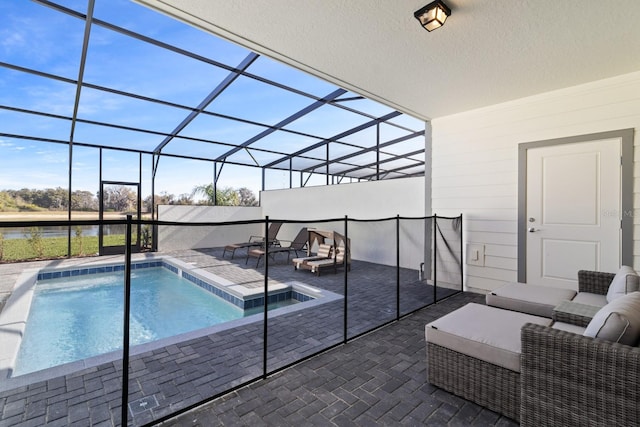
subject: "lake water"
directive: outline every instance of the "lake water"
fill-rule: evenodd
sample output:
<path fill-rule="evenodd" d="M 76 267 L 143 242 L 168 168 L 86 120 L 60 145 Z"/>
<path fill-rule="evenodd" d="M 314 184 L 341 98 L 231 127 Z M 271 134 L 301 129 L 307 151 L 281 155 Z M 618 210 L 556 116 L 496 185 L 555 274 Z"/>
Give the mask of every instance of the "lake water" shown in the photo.
<path fill-rule="evenodd" d="M 3 235 L 4 239 L 23 239 L 25 236 L 30 237 L 30 227 L 2 227 L 0 222 L 0 233 Z M 68 227 L 64 226 L 54 226 L 52 227 L 40 227 L 43 238 L 56 237 L 68 237 Z M 116 234 L 125 234 L 125 225 L 105 225 L 105 235 Z M 90 226 L 82 226 L 82 236 L 97 236 L 99 232 L 99 226 L 95 225 Z M 75 238 L 76 227 L 71 227 L 71 236 Z"/>

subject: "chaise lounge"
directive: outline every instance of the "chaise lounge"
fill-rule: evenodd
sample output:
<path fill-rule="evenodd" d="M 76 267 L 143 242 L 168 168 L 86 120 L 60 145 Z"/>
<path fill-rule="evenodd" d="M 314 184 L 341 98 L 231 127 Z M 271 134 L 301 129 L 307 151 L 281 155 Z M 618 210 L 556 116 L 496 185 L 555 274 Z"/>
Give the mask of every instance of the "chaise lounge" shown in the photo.
<path fill-rule="evenodd" d="M 567 289 L 519 283 L 508 284 L 487 294 L 486 299 L 487 305 L 555 319 L 554 314 L 554 309 L 559 308 L 567 312 L 574 311 L 578 313 L 582 310 L 587 317 L 586 324 L 596 311 L 618 296 L 635 291 L 640 289 L 640 278 L 630 266 L 622 266 L 617 273 L 602 272 L 582 270 L 578 272 L 578 291 Z"/>
<path fill-rule="evenodd" d="M 350 269 L 351 258 L 350 247 L 350 239 L 335 231 L 322 231 L 321 230 L 309 230 L 309 239 L 307 248 L 308 252 L 308 256 L 304 257 L 298 257 L 292 260 L 296 270 L 303 269 L 309 270 L 319 276 L 322 271 L 331 270 L 335 272 L 341 267 L 346 264 L 346 268 Z M 314 243 L 318 243 L 318 250 L 316 255 L 311 255 L 310 250 Z M 328 240 L 333 243 L 327 243 Z"/>
<path fill-rule="evenodd" d="M 229 244 L 224 247 L 223 254 L 223 259 L 227 252 L 231 252 L 231 259 L 234 259 L 236 249 L 256 247 L 270 247 L 278 244 L 277 235 L 282 225 L 282 222 L 274 222 L 269 225 L 267 237 L 261 236 L 250 236 L 249 240 L 245 242 L 235 243 Z"/>
<path fill-rule="evenodd" d="M 349 270 L 351 261 L 350 252 L 350 239 L 347 239 L 339 233 L 333 232 L 333 238 L 334 242 L 333 251 L 330 257 L 325 259 L 308 260 L 304 263 L 303 267 L 308 269 L 319 276 L 323 271 L 332 270 L 335 274 L 339 268 L 346 264 L 347 271 Z"/>
<path fill-rule="evenodd" d="M 281 246 L 285 240 L 281 240 L 279 246 L 274 246 L 265 248 L 253 249 L 249 249 L 247 252 L 247 258 L 244 264 L 248 263 L 249 258 L 253 257 L 257 258 L 256 267 L 258 267 L 262 258 L 266 254 L 272 257 L 279 253 L 287 253 L 287 262 L 288 264 L 291 252 L 294 252 L 297 258 L 299 251 L 306 251 L 308 240 L 308 232 L 306 227 L 303 227 L 295 237 L 293 241 L 289 242 L 289 245 L 285 246 Z"/>
<path fill-rule="evenodd" d="M 430 383 L 521 422 L 522 426 L 555 425 L 637 425 L 640 411 L 640 292 L 622 293 L 597 311 L 586 327 L 570 322 L 574 319 L 582 321 L 581 317 L 566 316 L 563 322 L 540 316 L 471 303 L 425 326 L 427 348 L 427 376 Z M 579 273 L 580 290 L 588 289 L 597 295 L 606 295 L 610 290 L 614 275 L 583 271 Z"/>
<path fill-rule="evenodd" d="M 315 255 L 310 255 L 303 257 L 297 257 L 292 260 L 295 270 L 304 269 L 308 269 L 308 262 L 315 261 L 328 260 L 332 259 L 333 253 L 333 246 L 325 243 L 318 244 L 318 249 Z"/>

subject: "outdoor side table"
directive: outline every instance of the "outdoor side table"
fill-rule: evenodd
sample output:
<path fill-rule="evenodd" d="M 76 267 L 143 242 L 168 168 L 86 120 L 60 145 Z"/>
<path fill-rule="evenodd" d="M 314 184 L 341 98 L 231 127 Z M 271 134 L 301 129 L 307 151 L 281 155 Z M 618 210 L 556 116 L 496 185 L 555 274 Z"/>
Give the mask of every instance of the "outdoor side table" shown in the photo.
<path fill-rule="evenodd" d="M 593 306 L 570 301 L 563 301 L 553 309 L 552 317 L 554 321 L 568 323 L 582 327 L 586 327 L 601 307 Z"/>

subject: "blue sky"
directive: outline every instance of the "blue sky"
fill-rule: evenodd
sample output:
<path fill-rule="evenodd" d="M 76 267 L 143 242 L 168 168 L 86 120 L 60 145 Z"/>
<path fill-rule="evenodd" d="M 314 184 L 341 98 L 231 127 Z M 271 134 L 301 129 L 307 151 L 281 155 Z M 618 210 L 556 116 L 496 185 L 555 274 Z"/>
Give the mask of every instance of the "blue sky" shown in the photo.
<path fill-rule="evenodd" d="M 142 95 L 181 105 L 197 106 L 226 75 L 227 71 L 103 28 L 93 24 L 83 82 Z M 77 80 L 84 28 L 84 21 L 29 1 L 0 1 L 0 61 L 73 80 Z M 94 17 L 234 67 L 248 55 L 247 50 L 140 6 L 128 0 L 96 0 Z M 64 145 L 0 136 L 0 189 L 68 187 L 68 147 Z M 84 87 L 81 93 L 78 118 L 170 133 L 187 114 L 186 110 L 152 103 Z M 280 90 L 250 78 L 240 77 L 206 110 L 273 125 L 314 101 L 293 93 Z M 0 67 L 0 104 L 68 117 L 72 116 L 75 96 L 75 85 Z M 190 161 L 163 157 L 156 178 L 156 192 L 189 193 L 195 185 L 211 182 L 213 172 L 212 162 Z M 0 109 L 1 133 L 66 141 L 70 139 L 71 121 Z M 77 123 L 73 141 L 112 146 L 152 150 L 162 141 L 163 136 Z M 184 131 L 183 135 L 233 143 L 242 142 L 261 132 L 264 128 L 200 114 Z M 326 105 L 286 127 L 293 130 L 328 137 L 369 120 Z M 261 56 L 248 71 L 322 97 L 336 89 L 333 85 Z M 97 191 L 99 181 L 97 149 L 75 147 L 73 153 L 73 189 Z M 138 181 L 138 155 L 110 150 L 103 150 L 103 180 Z M 223 169 L 218 184 L 233 187 L 248 187 L 257 192 L 261 184 L 261 169 L 227 164 Z M 318 140 L 289 134 L 272 134 L 254 146 L 290 153 Z M 183 140 L 171 141 L 164 152 L 197 156 L 218 156 L 229 148 Z M 388 107 L 366 100 L 348 104 L 377 116 L 391 112 Z M 270 170 L 267 175 L 267 188 L 288 187 L 289 174 Z M 143 193 L 150 193 L 151 157 L 144 155 L 143 160 Z M 83 0 L 57 0 L 59 4 L 85 14 L 87 2 Z M 371 145 L 372 132 L 364 132 L 348 141 L 364 146 Z M 388 125 L 381 130 L 385 139 L 402 136 L 405 132 Z M 252 152 L 257 161 L 265 163 L 279 157 L 269 153 Z M 418 120 L 403 116 L 397 121 L 416 129 L 423 127 Z M 248 161 L 248 154 L 242 151 L 229 158 L 236 161 Z M 310 183 L 324 184 L 324 177 L 317 176 Z M 300 178 L 296 174 L 293 185 L 298 185 Z"/>

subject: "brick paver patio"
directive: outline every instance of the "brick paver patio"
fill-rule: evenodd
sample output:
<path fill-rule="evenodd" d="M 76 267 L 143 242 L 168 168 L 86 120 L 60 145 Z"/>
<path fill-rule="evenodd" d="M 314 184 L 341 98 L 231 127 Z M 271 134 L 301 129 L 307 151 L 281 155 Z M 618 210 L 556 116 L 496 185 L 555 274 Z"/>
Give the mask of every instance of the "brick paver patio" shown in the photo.
<path fill-rule="evenodd" d="M 510 424 L 508 420 L 431 386 L 425 382 L 424 324 L 466 302 L 482 300 L 477 294 L 461 294 L 279 373 L 268 379 L 243 388 L 166 423 L 170 425 L 335 425 L 444 424 Z M 132 357 L 130 362 L 129 423 L 135 425 L 149 423 L 262 376 L 263 326 L 261 321 L 169 345 Z M 35 382 L 0 393 L 0 425 L 120 425 L 121 361 L 114 361 L 56 378 Z M 268 370 L 274 370 L 342 341 L 344 299 L 269 319 Z M 351 337 L 396 318 L 396 268 L 354 261 L 349 275 L 348 300 L 349 313 L 347 335 Z M 256 269 L 252 259 L 247 266 L 241 256 L 232 261 L 222 258 L 222 249 L 184 251 L 167 254 L 238 283 L 259 284 L 263 282 L 263 266 Z M 270 280 L 279 282 L 296 281 L 344 295 L 344 273 L 316 276 L 307 271 L 296 271 L 283 261 L 270 266 Z M 406 313 L 434 300 L 433 288 L 419 281 L 415 270 L 401 270 L 400 313 Z M 16 277 L 15 265 L 0 267 L 0 283 L 4 286 Z M 451 289 L 438 289 L 438 299 L 451 294 Z M 33 262 L 22 267 L 41 265 Z"/>
<path fill-rule="evenodd" d="M 516 422 L 428 384 L 426 378 L 424 331 L 425 324 L 469 302 L 483 303 L 484 296 L 464 292 L 362 337 L 278 373 L 264 381 L 247 386 L 205 405 L 165 422 L 163 426 L 406 426 L 517 426 Z"/>

